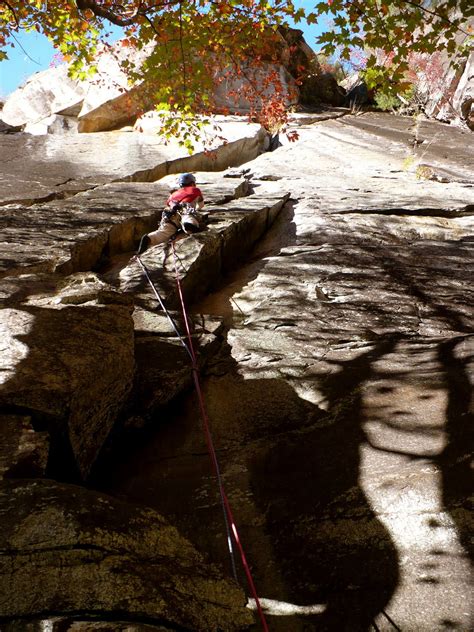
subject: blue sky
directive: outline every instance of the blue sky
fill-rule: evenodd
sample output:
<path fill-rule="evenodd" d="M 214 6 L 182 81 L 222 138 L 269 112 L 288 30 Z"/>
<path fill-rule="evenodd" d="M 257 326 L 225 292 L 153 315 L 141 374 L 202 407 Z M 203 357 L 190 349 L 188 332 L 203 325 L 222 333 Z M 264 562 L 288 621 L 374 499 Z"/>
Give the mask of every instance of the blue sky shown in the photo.
<path fill-rule="evenodd" d="M 37 33 L 21 32 L 15 35 L 14 48 L 8 48 L 9 59 L 4 61 L 0 62 L 0 97 L 5 97 L 13 91 L 34 73 L 45 69 L 49 67 L 56 52 L 47 38 Z M 295 26 L 303 31 L 306 40 L 312 48 L 316 48 L 314 39 L 321 33 L 322 28 L 316 25 L 308 25 L 300 23 Z M 316 2 L 301 0 L 296 5 L 300 4 L 307 8 L 313 6 Z"/>
<path fill-rule="evenodd" d="M 48 68 L 55 51 L 47 38 L 37 33 L 27 33 L 23 32 L 16 35 L 16 39 L 15 48 L 8 48 L 8 53 L 9 59 L 4 61 L 0 62 L 0 96 L 6 96 L 35 72 Z"/>

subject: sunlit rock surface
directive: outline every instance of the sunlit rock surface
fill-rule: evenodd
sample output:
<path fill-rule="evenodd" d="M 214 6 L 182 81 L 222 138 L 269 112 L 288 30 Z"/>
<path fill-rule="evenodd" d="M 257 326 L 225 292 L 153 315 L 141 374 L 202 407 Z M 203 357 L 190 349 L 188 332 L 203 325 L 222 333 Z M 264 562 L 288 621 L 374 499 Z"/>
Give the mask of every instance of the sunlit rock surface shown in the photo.
<path fill-rule="evenodd" d="M 1 186 L 0 205 L 15 203 L 29 204 L 73 195 L 112 181 L 124 180 L 142 182 L 153 182 L 168 175 L 188 171 L 218 171 L 250 161 L 268 148 L 268 135 L 260 125 L 247 125 L 244 120 L 236 117 L 227 121 L 216 120 L 224 140 L 207 145 L 196 145 L 196 152 L 191 156 L 176 142 L 167 143 L 157 135 L 126 132 L 107 132 L 88 135 L 72 134 L 57 136 L 34 136 L 27 134 L 0 134 L 0 182 Z"/>
<path fill-rule="evenodd" d="M 8 97 L 1 112 L 1 117 L 4 122 L 13 126 L 18 126 L 30 123 L 35 123 L 54 114 L 75 115 L 79 113 L 87 88 L 87 84 L 70 78 L 68 74 L 68 66 L 63 64 L 34 74 L 19 88 Z"/>

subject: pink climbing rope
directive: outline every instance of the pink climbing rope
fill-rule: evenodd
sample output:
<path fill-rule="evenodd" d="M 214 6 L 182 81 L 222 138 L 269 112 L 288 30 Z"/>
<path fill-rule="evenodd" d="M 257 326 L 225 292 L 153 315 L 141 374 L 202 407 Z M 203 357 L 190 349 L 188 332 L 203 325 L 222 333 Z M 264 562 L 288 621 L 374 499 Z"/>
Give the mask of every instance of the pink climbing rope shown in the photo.
<path fill-rule="evenodd" d="M 210 429 L 209 420 L 204 402 L 203 394 L 199 378 L 198 368 L 196 356 L 194 349 L 190 327 L 177 265 L 177 256 L 174 242 L 171 241 L 176 279 L 177 286 L 188 342 L 188 347 L 192 361 L 193 378 L 198 398 L 208 451 L 211 459 L 218 483 L 220 495 L 231 530 L 233 537 L 239 551 L 243 567 L 252 596 L 254 598 L 258 614 L 264 631 L 268 632 L 268 627 L 255 586 L 252 576 L 228 499 L 223 486 L 219 465 Z M 232 558 L 232 548 L 231 553 Z"/>

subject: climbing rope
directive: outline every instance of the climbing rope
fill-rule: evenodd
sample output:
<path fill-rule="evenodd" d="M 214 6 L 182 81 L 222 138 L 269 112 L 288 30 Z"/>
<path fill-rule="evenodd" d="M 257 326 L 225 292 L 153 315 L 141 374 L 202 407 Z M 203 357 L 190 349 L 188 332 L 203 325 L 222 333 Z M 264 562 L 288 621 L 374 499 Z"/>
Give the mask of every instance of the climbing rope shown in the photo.
<path fill-rule="evenodd" d="M 138 262 L 143 271 L 146 278 L 151 287 L 154 294 L 161 308 L 165 314 L 172 327 L 181 343 L 184 347 L 193 361 L 193 356 L 185 341 L 180 334 L 175 322 L 171 316 L 169 312 L 165 306 L 161 296 L 152 280 L 148 270 L 142 261 L 139 255 L 135 255 L 134 259 Z"/>
<path fill-rule="evenodd" d="M 392 628 L 398 632 L 402 632 L 401 630 L 393 620 L 387 613 L 385 610 L 381 610 L 381 614 L 385 616 L 385 617 L 391 625 Z M 380 630 L 376 624 L 374 619 L 372 623 L 373 629 L 374 627 L 375 632 L 380 632 Z"/>
<path fill-rule="evenodd" d="M 187 343 L 182 336 L 164 303 L 146 267 L 139 256 L 135 254 L 135 258 L 141 267 L 161 308 L 165 314 L 173 329 L 190 357 L 194 384 L 198 399 L 208 452 L 212 463 L 218 486 L 227 534 L 227 540 L 233 575 L 238 582 L 232 539 L 235 543 L 239 552 L 249 588 L 255 603 L 264 632 L 268 632 L 268 627 L 256 589 L 230 505 L 225 491 L 215 448 L 210 430 L 210 426 L 199 377 L 199 369 L 196 354 L 194 348 L 187 310 L 185 305 L 181 282 L 178 269 L 178 259 L 175 247 L 174 240 L 170 240 L 173 254 L 176 281 L 187 338 Z"/>

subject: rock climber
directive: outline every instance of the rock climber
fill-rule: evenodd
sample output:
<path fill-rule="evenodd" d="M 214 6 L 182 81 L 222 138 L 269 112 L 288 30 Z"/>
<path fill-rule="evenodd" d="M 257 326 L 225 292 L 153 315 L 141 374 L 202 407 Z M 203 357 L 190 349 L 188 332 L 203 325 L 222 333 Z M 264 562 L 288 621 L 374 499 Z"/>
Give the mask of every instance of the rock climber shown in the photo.
<path fill-rule="evenodd" d="M 189 173 L 183 173 L 178 180 L 179 189 L 173 192 L 169 197 L 166 203 L 166 207 L 163 212 L 160 224 L 157 230 L 147 234 L 142 237 L 137 251 L 137 255 L 141 254 L 146 251 L 149 247 L 164 243 L 173 237 L 177 232 L 181 230 L 186 233 L 190 233 L 197 232 L 200 228 L 200 217 L 198 211 L 202 209 L 204 205 L 204 200 L 202 192 L 196 185 L 196 180 L 193 174 Z"/>

